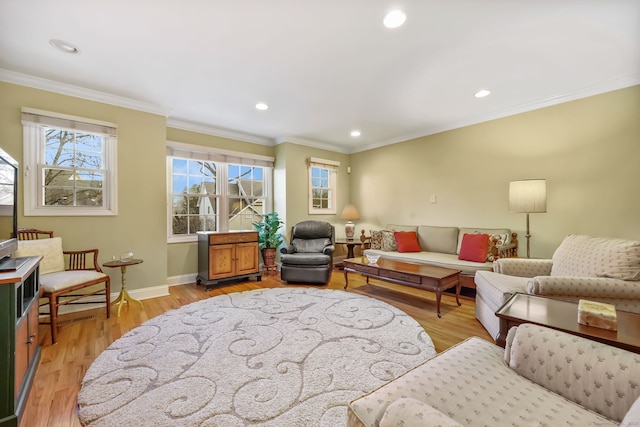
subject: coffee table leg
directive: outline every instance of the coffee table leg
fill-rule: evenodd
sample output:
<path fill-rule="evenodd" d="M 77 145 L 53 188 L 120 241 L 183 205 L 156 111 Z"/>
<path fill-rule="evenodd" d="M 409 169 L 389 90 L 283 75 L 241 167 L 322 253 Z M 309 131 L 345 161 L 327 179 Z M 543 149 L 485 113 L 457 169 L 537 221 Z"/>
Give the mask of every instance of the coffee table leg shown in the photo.
<path fill-rule="evenodd" d="M 344 289 L 346 290 L 348 286 L 348 271 L 345 267 L 344 271 L 345 283 Z"/>
<path fill-rule="evenodd" d="M 442 292 L 441 290 L 436 290 L 435 292 L 436 296 L 437 310 L 437 317 L 440 318 L 441 318 L 441 312 L 440 307 Z"/>
<path fill-rule="evenodd" d="M 461 289 L 461 284 L 458 280 L 458 282 L 456 286 L 456 301 L 458 306 L 461 306 L 461 304 L 459 300 L 459 297 Z"/>

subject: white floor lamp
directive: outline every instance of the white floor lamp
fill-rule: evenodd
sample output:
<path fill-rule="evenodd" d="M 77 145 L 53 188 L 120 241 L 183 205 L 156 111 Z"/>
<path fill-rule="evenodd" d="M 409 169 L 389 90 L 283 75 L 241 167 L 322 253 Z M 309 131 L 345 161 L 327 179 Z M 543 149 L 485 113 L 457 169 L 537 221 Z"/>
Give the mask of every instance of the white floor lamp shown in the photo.
<path fill-rule="evenodd" d="M 527 258 L 530 258 L 530 240 L 529 213 L 546 213 L 546 180 L 542 179 L 530 179 L 510 182 L 509 189 L 509 207 L 512 212 L 526 213 L 526 232 L 525 236 L 527 240 Z"/>

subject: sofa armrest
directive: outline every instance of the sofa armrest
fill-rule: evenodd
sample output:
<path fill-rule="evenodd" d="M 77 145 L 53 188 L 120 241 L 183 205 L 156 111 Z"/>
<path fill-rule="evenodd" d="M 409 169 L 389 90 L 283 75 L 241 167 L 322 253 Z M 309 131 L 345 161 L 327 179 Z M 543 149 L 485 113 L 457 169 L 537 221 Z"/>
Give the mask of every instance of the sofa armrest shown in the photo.
<path fill-rule="evenodd" d="M 507 258 L 500 258 L 494 261 L 493 266 L 494 272 L 502 274 L 520 277 L 548 276 L 551 272 L 552 260 L 548 259 Z"/>
<path fill-rule="evenodd" d="M 640 300 L 640 281 L 626 281 L 612 278 L 578 277 L 546 276 L 534 277 L 527 282 L 526 292 L 534 295 L 557 296 L 566 296 L 592 298 L 623 299 L 627 299 Z"/>
<path fill-rule="evenodd" d="M 462 425 L 426 403 L 413 398 L 400 398 L 389 405 L 381 418 L 379 425 L 381 427 L 395 427 L 399 426 L 408 427 L 429 427 L 431 426 L 462 427 Z"/>

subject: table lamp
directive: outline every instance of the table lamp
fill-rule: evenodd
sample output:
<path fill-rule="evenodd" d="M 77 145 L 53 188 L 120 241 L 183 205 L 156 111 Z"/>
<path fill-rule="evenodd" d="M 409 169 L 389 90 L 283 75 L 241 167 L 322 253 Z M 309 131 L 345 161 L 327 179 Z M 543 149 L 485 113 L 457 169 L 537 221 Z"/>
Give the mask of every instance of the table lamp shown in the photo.
<path fill-rule="evenodd" d="M 525 236 L 527 240 L 527 258 L 530 258 L 530 240 L 529 213 L 546 213 L 546 180 L 542 179 L 530 179 L 510 182 L 509 189 L 509 207 L 512 212 L 526 213 L 526 232 Z"/>
<path fill-rule="evenodd" d="M 355 224 L 351 221 L 354 220 L 361 219 L 356 207 L 352 204 L 347 204 L 344 208 L 340 216 L 341 219 L 347 220 L 347 223 L 345 225 L 345 235 L 348 240 L 352 240 L 354 238 Z"/>

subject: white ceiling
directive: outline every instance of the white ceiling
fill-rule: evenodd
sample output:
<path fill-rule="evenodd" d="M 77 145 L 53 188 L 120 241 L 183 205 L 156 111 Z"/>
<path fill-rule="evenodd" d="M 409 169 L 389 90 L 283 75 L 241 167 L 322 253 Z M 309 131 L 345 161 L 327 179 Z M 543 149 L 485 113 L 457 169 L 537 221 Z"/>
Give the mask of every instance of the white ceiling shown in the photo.
<path fill-rule="evenodd" d="M 268 144 L 286 140 L 351 153 L 640 83 L 640 0 L 628 0 L 179 0 L 0 0 L 0 79 L 165 114 L 171 125 Z M 383 15 L 396 6 L 408 15 L 404 27 L 387 29 L 382 24 Z M 55 50 L 48 40 L 61 39 L 75 44 L 81 51 L 75 55 Z M 472 95 L 482 87 L 493 91 L 489 97 L 478 99 Z M 253 107 L 259 101 L 270 105 L 269 111 L 258 111 Z M 354 128 L 363 132 L 359 139 L 349 136 Z"/>

